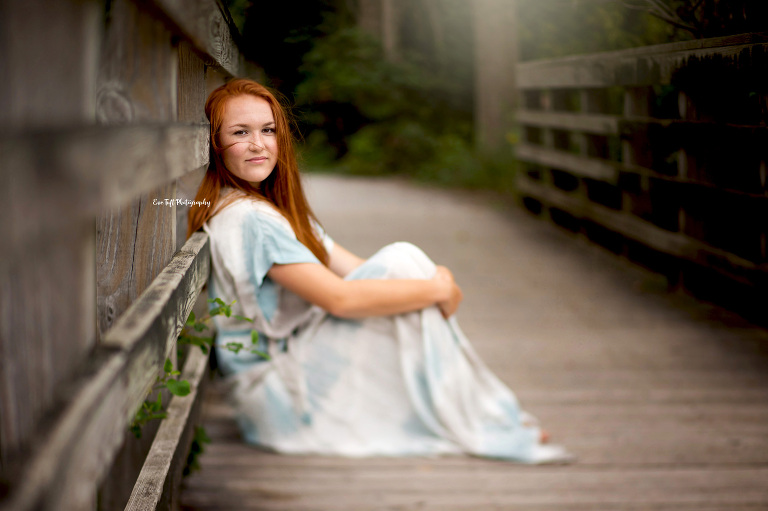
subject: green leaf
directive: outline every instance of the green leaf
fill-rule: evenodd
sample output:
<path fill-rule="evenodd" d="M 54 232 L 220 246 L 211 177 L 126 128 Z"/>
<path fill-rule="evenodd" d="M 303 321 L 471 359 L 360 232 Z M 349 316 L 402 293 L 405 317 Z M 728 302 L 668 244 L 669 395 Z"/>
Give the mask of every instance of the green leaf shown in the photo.
<path fill-rule="evenodd" d="M 170 373 L 173 369 L 173 365 L 170 359 L 168 358 L 166 358 L 164 365 L 164 371 L 166 374 Z"/>
<path fill-rule="evenodd" d="M 245 347 L 242 343 L 232 342 L 230 342 L 226 344 L 223 347 L 235 353 L 236 354 Z"/>
<path fill-rule="evenodd" d="M 199 322 L 193 325 L 194 330 L 198 332 L 201 332 L 205 330 L 206 326 L 204 323 L 200 322 Z"/>
<path fill-rule="evenodd" d="M 258 332 L 256 330 L 252 330 L 251 333 L 251 341 L 254 345 L 258 344 L 259 336 Z"/>
<path fill-rule="evenodd" d="M 245 317 L 240 315 L 235 315 L 234 318 L 244 321 L 253 322 L 254 320 L 250 318 Z"/>
<path fill-rule="evenodd" d="M 270 360 L 271 358 L 269 354 L 263 351 L 255 349 L 251 349 L 250 352 L 251 353 L 258 355 L 267 360 Z"/>
<path fill-rule="evenodd" d="M 189 316 L 186 322 L 186 325 L 193 325 L 195 322 L 196 317 L 194 311 L 192 311 Z"/>
<path fill-rule="evenodd" d="M 184 380 L 178 380 L 170 379 L 167 383 L 167 388 L 173 395 L 178 396 L 184 396 L 188 395 L 191 391 L 190 385 L 188 381 Z"/>

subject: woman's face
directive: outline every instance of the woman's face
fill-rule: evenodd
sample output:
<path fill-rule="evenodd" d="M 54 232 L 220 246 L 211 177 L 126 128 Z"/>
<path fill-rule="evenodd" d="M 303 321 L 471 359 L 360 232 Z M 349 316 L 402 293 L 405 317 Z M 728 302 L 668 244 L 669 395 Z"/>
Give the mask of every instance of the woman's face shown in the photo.
<path fill-rule="evenodd" d="M 222 148 L 222 159 L 225 166 L 232 174 L 256 186 L 270 175 L 277 163 L 278 151 L 275 120 L 269 103 L 260 97 L 249 95 L 240 95 L 227 100 L 224 106 L 219 140 Z"/>

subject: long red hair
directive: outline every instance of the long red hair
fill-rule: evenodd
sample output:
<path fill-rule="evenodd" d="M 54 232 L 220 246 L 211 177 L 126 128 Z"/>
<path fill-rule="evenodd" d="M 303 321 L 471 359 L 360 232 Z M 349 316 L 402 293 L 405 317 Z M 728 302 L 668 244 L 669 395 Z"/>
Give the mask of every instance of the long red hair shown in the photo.
<path fill-rule="evenodd" d="M 187 238 L 201 228 L 204 223 L 213 216 L 220 204 L 222 188 L 229 187 L 240 191 L 253 198 L 268 201 L 277 208 L 290 223 L 298 240 L 326 265 L 328 261 L 328 254 L 312 226 L 313 221 L 319 224 L 306 199 L 301 183 L 291 129 L 291 123 L 284 107 L 270 90 L 253 80 L 240 78 L 231 80 L 214 90 L 207 99 L 204 112 L 210 123 L 211 158 L 209 166 L 195 197 L 196 204 L 189 208 Z M 278 162 L 269 176 L 256 187 L 230 173 L 223 164 L 222 153 L 225 148 L 221 146 L 219 138 L 225 104 L 229 99 L 242 95 L 252 95 L 266 100 L 270 105 L 275 121 L 278 152 Z M 210 202 L 209 206 L 199 204 L 206 200 Z"/>

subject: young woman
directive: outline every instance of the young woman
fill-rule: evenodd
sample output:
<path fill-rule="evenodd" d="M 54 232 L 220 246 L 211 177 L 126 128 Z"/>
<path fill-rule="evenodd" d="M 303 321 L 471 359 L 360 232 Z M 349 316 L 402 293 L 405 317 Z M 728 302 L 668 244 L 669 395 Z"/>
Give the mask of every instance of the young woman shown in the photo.
<path fill-rule="evenodd" d="M 513 393 L 483 365 L 452 317 L 463 297 L 449 269 L 434 264 L 419 248 L 403 242 L 387 246 L 365 261 L 335 243 L 323 230 L 308 205 L 302 189 L 286 112 L 270 91 L 252 80 L 235 79 L 213 91 L 204 107 L 211 126 L 211 163 L 195 199 L 211 203 L 190 209 L 189 235 L 202 227 L 209 235 L 213 262 L 208 294 L 233 304 L 233 317 L 215 317 L 219 346 L 235 341 L 250 346 L 252 328 L 259 332 L 258 348 L 271 354 L 268 360 L 245 350 L 237 353 L 217 347 L 218 361 L 232 383 L 232 397 L 245 440 L 281 452 L 354 456 L 464 453 L 533 463 L 565 460 L 569 456 L 558 446 L 548 445 L 535 420 L 520 409 Z M 253 318 L 253 323 L 235 317 Z"/>

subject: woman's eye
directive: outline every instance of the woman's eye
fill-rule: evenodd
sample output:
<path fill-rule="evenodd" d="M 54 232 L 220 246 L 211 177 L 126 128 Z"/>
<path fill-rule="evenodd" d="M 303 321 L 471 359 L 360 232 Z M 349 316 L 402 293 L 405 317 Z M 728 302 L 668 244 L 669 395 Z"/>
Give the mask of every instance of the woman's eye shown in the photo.
<path fill-rule="evenodd" d="M 243 130 L 239 130 L 235 132 L 234 131 L 234 135 L 246 135 L 247 133 L 247 131 Z"/>
<path fill-rule="evenodd" d="M 274 134 L 276 133 L 276 129 L 274 128 L 265 128 L 261 131 L 264 133 L 270 134 Z"/>

